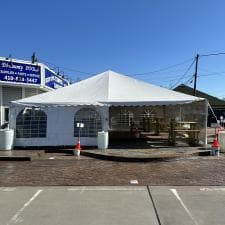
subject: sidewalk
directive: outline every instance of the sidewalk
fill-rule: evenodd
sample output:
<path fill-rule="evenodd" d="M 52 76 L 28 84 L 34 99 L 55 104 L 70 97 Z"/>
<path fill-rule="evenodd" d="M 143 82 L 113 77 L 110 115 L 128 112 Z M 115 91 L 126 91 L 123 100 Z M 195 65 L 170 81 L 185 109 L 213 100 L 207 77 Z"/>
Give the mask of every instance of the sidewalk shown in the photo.
<path fill-rule="evenodd" d="M 114 161 L 135 162 L 145 162 L 157 160 L 166 160 L 179 158 L 186 157 L 201 155 L 209 155 L 209 150 L 205 150 L 200 147 L 193 147 L 181 146 L 183 147 L 175 146 L 168 146 L 164 147 L 160 146 L 154 146 L 156 147 L 139 149 L 119 148 L 114 149 L 110 148 L 105 150 L 82 148 L 81 152 L 80 159 L 84 159 L 88 157 L 106 160 Z M 0 160 L 11 160 L 20 161 L 19 159 L 23 160 L 23 158 L 27 158 L 30 160 L 62 159 L 64 160 L 69 159 L 77 159 L 74 156 L 74 149 L 62 149 L 57 148 L 53 149 L 31 150 L 28 149 L 24 150 L 20 150 L 4 151 L 0 150 Z"/>

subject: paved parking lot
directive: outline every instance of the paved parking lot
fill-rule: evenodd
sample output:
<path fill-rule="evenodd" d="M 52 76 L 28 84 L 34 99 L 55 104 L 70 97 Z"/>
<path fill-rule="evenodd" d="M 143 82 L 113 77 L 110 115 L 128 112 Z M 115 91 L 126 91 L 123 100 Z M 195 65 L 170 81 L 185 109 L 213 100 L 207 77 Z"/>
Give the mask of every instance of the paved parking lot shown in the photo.
<path fill-rule="evenodd" d="M 100 187 L 90 186 L 72 186 L 68 187 L 4 187 L 0 188 L 0 225 L 20 224 L 27 225 L 50 225 L 61 224 L 68 225 L 72 224 L 109 225 L 113 224 L 118 225 L 134 224 L 171 225 L 212 225 L 223 225 L 225 220 L 224 207 L 225 209 L 225 187 L 178 187 L 116 186 L 104 186 Z"/>

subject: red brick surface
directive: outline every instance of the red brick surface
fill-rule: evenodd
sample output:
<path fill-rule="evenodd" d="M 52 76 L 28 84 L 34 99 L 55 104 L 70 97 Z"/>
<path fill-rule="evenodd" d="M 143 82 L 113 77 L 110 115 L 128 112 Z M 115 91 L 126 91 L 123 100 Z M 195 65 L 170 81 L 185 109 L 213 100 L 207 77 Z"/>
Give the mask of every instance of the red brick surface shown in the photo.
<path fill-rule="evenodd" d="M 39 186 L 72 185 L 129 185 L 131 180 L 137 179 L 140 185 L 225 185 L 225 157 L 196 157 L 194 158 L 183 159 L 174 161 L 164 162 L 134 163 L 115 162 L 84 158 L 79 160 L 71 159 L 35 160 L 28 162 L 0 162 L 0 186 Z"/>

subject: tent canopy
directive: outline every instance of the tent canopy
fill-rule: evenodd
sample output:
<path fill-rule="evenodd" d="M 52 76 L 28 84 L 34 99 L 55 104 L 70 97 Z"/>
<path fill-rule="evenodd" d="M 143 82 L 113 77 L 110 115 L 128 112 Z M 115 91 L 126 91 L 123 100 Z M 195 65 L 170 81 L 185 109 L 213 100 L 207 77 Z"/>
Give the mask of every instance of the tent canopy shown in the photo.
<path fill-rule="evenodd" d="M 17 104 L 37 106 L 66 105 L 99 105 L 128 106 L 151 105 L 158 105 L 181 104 L 204 100 L 203 98 L 196 97 L 189 95 L 180 93 L 164 88 L 153 85 L 109 70 L 100 74 L 93 76 L 89 78 L 65 87 L 49 92 L 30 97 L 12 102 L 12 103 Z"/>

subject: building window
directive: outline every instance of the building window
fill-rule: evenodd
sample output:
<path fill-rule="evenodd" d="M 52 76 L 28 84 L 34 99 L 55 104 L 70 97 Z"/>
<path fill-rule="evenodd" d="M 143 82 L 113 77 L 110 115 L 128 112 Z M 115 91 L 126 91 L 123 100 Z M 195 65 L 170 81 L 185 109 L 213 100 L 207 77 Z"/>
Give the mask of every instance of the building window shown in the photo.
<path fill-rule="evenodd" d="M 84 124 L 84 128 L 81 128 L 80 136 L 83 137 L 96 137 L 98 132 L 98 131 L 102 131 L 102 127 L 101 118 L 98 112 L 93 109 L 87 108 L 82 108 L 84 109 L 80 109 L 75 115 L 74 120 L 74 136 L 77 137 L 78 137 L 79 133 L 79 128 L 77 128 L 77 123 L 82 123 Z"/>
<path fill-rule="evenodd" d="M 3 122 L 5 123 L 9 122 L 9 108 L 8 107 L 4 107 L 4 112 L 3 116 L 4 114 Z"/>
<path fill-rule="evenodd" d="M 29 109 L 25 108 L 25 109 L 21 111 L 18 115 L 16 119 L 16 137 L 19 138 L 42 138 L 46 137 L 47 123 L 47 115 L 43 111 L 36 109 Z"/>

